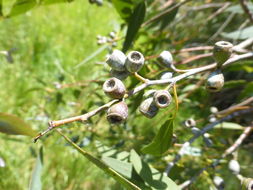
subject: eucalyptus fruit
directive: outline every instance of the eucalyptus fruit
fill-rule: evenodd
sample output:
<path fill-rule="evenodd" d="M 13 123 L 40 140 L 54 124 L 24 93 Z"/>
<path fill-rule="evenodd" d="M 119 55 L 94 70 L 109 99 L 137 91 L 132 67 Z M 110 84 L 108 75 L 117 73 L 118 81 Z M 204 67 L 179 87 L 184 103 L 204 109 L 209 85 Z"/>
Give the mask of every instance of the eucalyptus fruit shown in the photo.
<path fill-rule="evenodd" d="M 110 74 L 111 76 L 116 78 L 120 80 L 125 80 L 130 74 L 127 70 L 123 71 L 119 71 L 111 69 Z"/>
<path fill-rule="evenodd" d="M 145 117 L 149 118 L 152 118 L 158 113 L 159 109 L 156 105 L 154 101 L 153 97 L 151 97 L 146 99 L 141 103 L 141 105 L 139 106 L 139 110 Z"/>
<path fill-rule="evenodd" d="M 223 178 L 219 177 L 220 176 L 215 176 L 213 180 L 214 183 L 217 189 L 220 190 L 224 189 L 224 185 L 225 186 Z"/>
<path fill-rule="evenodd" d="M 211 73 L 210 74 L 207 79 L 206 84 L 206 89 L 212 92 L 216 92 L 221 90 L 224 85 L 224 77 L 220 70 L 217 70 Z"/>
<path fill-rule="evenodd" d="M 245 178 L 241 181 L 242 189 L 243 190 L 253 190 L 253 179 L 251 178 Z"/>
<path fill-rule="evenodd" d="M 240 172 L 240 166 L 237 160 L 232 160 L 230 161 L 228 166 L 231 171 L 235 174 L 239 174 Z"/>
<path fill-rule="evenodd" d="M 116 99 L 122 99 L 124 96 L 126 92 L 126 90 L 125 86 L 122 81 L 114 77 L 112 78 L 111 78 L 105 81 L 103 85 L 103 90 L 105 94 L 111 98 Z"/>
<path fill-rule="evenodd" d="M 122 52 L 119 50 L 114 50 L 108 57 L 106 61 L 106 62 L 113 70 L 120 71 L 125 71 L 125 67 L 126 55 Z"/>
<path fill-rule="evenodd" d="M 126 103 L 122 101 L 120 102 L 115 104 L 110 107 L 107 111 L 107 120 L 112 124 L 119 124 L 123 122 L 127 119 L 128 115 L 128 107 Z"/>
<path fill-rule="evenodd" d="M 127 56 L 126 62 L 125 65 L 127 70 L 132 73 L 138 72 L 143 66 L 145 61 L 144 57 L 141 52 L 135 51 L 131 51 Z"/>
<path fill-rule="evenodd" d="M 157 107 L 160 108 L 165 108 L 169 106 L 172 100 L 172 98 L 170 94 L 167 90 L 157 90 L 154 94 L 154 101 Z"/>
<path fill-rule="evenodd" d="M 196 127 L 196 121 L 192 118 L 190 118 L 184 121 L 184 126 L 188 128 Z"/>
<path fill-rule="evenodd" d="M 233 44 L 229 43 L 231 42 L 223 41 L 218 41 L 220 42 L 216 42 L 213 49 L 213 57 L 217 63 L 218 68 L 219 67 L 229 59 L 232 53 L 232 50 Z"/>
<path fill-rule="evenodd" d="M 173 65 L 173 59 L 172 54 L 168 51 L 164 51 L 159 55 L 158 60 L 160 61 L 161 65 L 165 66 L 166 67 L 170 67 L 171 65 L 172 63 Z"/>

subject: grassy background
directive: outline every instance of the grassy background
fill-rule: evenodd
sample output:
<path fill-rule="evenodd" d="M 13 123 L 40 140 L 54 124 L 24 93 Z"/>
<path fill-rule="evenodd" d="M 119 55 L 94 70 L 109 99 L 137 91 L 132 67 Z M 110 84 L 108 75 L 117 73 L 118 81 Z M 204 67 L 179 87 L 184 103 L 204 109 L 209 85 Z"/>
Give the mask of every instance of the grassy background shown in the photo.
<path fill-rule="evenodd" d="M 50 6 L 37 8 L 27 14 L 4 20 L 0 22 L 0 50 L 6 50 L 16 48 L 13 64 L 8 63 L 3 55 L 0 58 L 0 108 L 1 112 L 12 113 L 22 118 L 30 124 L 35 130 L 44 130 L 47 126 L 47 122 L 52 119 L 58 119 L 59 115 L 62 117 L 78 114 L 85 106 L 85 87 L 83 96 L 79 96 L 80 92 L 74 88 L 60 90 L 56 90 L 54 86 L 54 82 L 66 83 L 74 83 L 78 81 L 95 78 L 97 70 L 93 60 L 76 69 L 74 67 L 99 48 L 96 44 L 96 34 L 106 35 L 114 29 L 114 22 L 118 17 L 114 10 L 108 5 L 101 8 L 88 3 L 88 1 L 77 0 L 69 4 L 58 4 Z M 70 148 L 63 146 L 66 143 L 57 135 L 53 133 L 53 137 L 47 138 L 43 143 L 46 148 L 44 152 L 44 161 L 42 182 L 44 189 L 52 190 L 63 189 L 100 189 L 102 186 L 105 189 L 111 189 L 113 181 L 85 159 L 82 159 L 80 155 Z M 27 189 L 34 164 L 36 159 L 35 155 L 41 142 L 34 145 L 29 137 L 11 137 L 0 133 L 0 156 L 6 161 L 6 168 L 0 168 L 0 189 L 14 189 L 18 190 Z M 82 98 L 74 101 L 79 102 L 72 106 L 73 98 L 73 93 Z M 95 58 L 95 60 L 101 60 L 106 52 Z M 115 185 L 116 190 L 120 188 Z"/>

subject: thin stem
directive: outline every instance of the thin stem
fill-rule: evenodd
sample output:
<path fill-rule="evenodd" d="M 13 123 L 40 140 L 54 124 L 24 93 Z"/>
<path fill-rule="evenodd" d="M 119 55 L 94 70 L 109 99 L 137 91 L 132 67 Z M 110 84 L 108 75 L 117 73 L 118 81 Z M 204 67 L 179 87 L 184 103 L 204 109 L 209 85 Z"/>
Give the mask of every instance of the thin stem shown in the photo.
<path fill-rule="evenodd" d="M 248 16 L 249 20 L 253 23 L 253 15 L 248 7 L 246 0 L 240 0 L 241 7 L 242 7 L 244 11 Z"/>

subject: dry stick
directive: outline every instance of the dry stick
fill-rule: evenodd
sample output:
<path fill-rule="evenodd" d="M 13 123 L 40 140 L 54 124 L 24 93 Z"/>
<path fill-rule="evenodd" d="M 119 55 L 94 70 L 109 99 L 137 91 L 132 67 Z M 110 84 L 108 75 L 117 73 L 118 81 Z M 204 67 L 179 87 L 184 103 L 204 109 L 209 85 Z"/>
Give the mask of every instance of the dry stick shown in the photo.
<path fill-rule="evenodd" d="M 161 80 L 148 80 L 144 83 L 130 91 L 128 93 L 125 98 L 126 98 L 133 95 L 150 86 L 156 85 L 169 84 L 174 84 L 179 81 L 192 75 L 211 70 L 215 68 L 216 68 L 216 63 L 214 63 L 209 65 L 198 68 L 192 69 L 187 72 L 175 77 L 169 79 Z M 34 143 L 35 142 L 41 137 L 53 129 L 53 128 L 58 127 L 62 125 L 76 121 L 86 121 L 91 117 L 108 108 L 115 103 L 119 101 L 120 100 L 112 100 L 112 101 L 98 108 L 83 115 L 73 117 L 61 120 L 49 122 L 49 125 L 48 129 L 43 132 L 38 134 L 34 139 Z M 253 52 L 249 52 L 251 53 L 248 53 L 232 57 L 228 61 L 223 64 L 224 67 L 238 61 L 245 59 L 253 58 Z"/>
<path fill-rule="evenodd" d="M 186 181 L 180 185 L 180 188 L 183 189 L 187 187 L 191 184 L 196 181 L 196 180 L 203 172 L 209 168 L 213 168 L 217 166 L 220 162 L 223 159 L 227 156 L 233 153 L 242 143 L 251 132 L 253 129 L 253 124 L 252 126 L 246 127 L 243 132 L 239 137 L 234 143 L 234 144 L 227 149 L 225 151 L 221 157 L 221 158 L 215 161 L 211 164 L 208 166 L 203 168 L 193 177 L 189 180 Z"/>
<path fill-rule="evenodd" d="M 78 121 L 84 122 L 86 121 L 93 116 L 104 110 L 108 108 L 115 103 L 119 101 L 120 100 L 113 100 L 108 103 L 103 105 L 103 106 L 98 107 L 98 108 L 87 113 L 79 116 L 71 117 L 66 119 L 55 121 L 51 121 L 49 122 L 49 126 L 47 130 L 43 131 L 43 132 L 38 134 L 34 139 L 34 143 L 35 142 L 41 137 L 53 129 L 62 125 L 73 122 Z"/>
<path fill-rule="evenodd" d="M 215 17 L 223 12 L 231 3 L 228 2 L 223 5 L 225 6 L 223 6 L 219 9 L 213 14 L 208 17 L 207 20 L 207 21 L 211 20 Z"/>
<path fill-rule="evenodd" d="M 242 7 L 244 11 L 248 16 L 250 21 L 253 23 L 253 15 L 247 5 L 247 4 L 246 0 L 240 0 L 241 7 Z"/>
<path fill-rule="evenodd" d="M 149 20 L 143 23 L 142 26 L 143 27 L 150 24 L 155 21 L 160 19 L 161 17 L 165 16 L 165 15 L 179 7 L 188 2 L 192 0 L 183 0 L 182 2 L 178 3 L 167 10 L 164 11 L 157 15 L 156 15 Z"/>
<path fill-rule="evenodd" d="M 174 165 L 179 162 L 184 154 L 184 149 L 189 146 L 197 139 L 203 135 L 207 132 L 214 128 L 214 126 L 218 124 L 231 119 L 240 115 L 245 114 L 251 112 L 253 112 L 253 108 L 251 108 L 249 109 L 236 112 L 233 113 L 214 122 L 207 125 L 198 133 L 194 135 L 191 139 L 184 143 L 182 147 L 179 151 L 179 152 L 175 157 L 173 161 L 169 163 L 168 164 L 165 171 L 168 176 L 170 172 Z"/>

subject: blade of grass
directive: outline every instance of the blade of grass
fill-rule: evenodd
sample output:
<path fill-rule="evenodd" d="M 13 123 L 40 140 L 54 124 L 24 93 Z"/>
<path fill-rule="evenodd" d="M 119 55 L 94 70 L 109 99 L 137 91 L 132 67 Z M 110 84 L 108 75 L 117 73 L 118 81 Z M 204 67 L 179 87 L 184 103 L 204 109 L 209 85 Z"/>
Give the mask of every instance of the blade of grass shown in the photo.
<path fill-rule="evenodd" d="M 78 145 L 73 142 L 58 129 L 55 130 L 74 148 L 80 153 L 84 156 L 90 161 L 105 172 L 106 173 L 112 177 L 118 182 L 123 185 L 126 189 L 131 190 L 142 190 L 139 188 L 134 184 L 122 176 L 117 172 L 111 168 L 103 162 L 100 160 L 94 157 L 89 153 L 80 148 Z"/>

